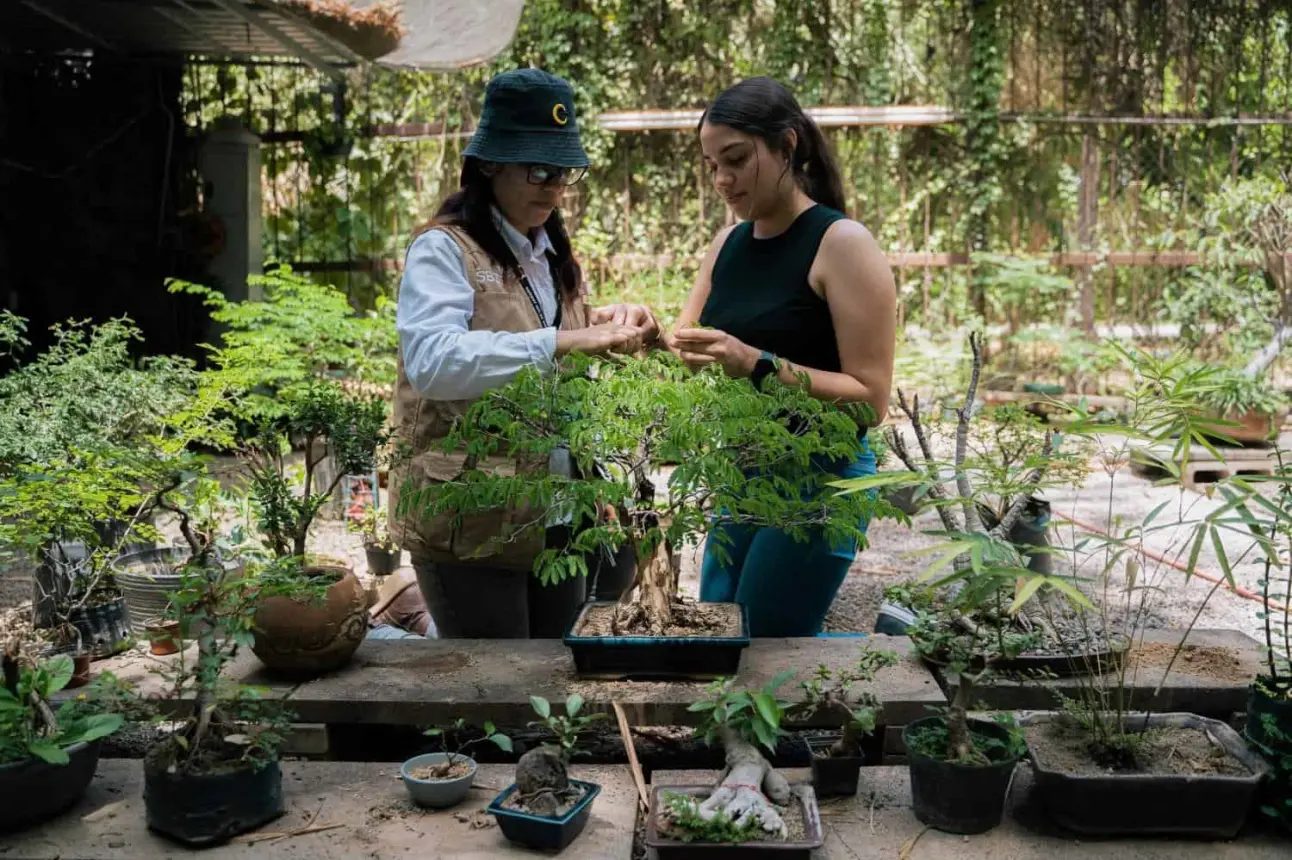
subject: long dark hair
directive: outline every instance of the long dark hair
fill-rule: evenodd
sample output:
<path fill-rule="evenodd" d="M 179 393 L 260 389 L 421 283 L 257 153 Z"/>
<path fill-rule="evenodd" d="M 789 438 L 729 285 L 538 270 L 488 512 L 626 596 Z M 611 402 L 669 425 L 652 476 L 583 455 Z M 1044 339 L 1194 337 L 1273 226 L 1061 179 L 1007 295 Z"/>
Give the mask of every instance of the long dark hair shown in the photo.
<path fill-rule="evenodd" d="M 461 174 L 460 189 L 447 197 L 440 205 L 433 219 L 423 230 L 438 225 L 454 226 L 463 229 L 495 263 L 520 275 L 521 268 L 514 254 L 495 224 L 492 210 L 495 200 L 490 177 L 484 172 L 484 163 L 476 157 L 466 157 Z M 544 225 L 554 252 L 552 263 L 555 284 L 562 300 L 573 300 L 580 294 L 581 270 L 576 260 L 559 210 L 554 210 Z"/>
<path fill-rule="evenodd" d="M 705 111 L 700 120 L 700 128 L 705 122 L 725 126 L 762 138 L 770 150 L 785 154 L 796 179 L 807 195 L 818 203 L 846 214 L 844 194 L 839 170 L 821 129 L 804 111 L 792 94 L 780 83 L 768 77 L 755 77 L 739 82 L 721 93 Z M 792 129 L 797 136 L 792 152 L 789 147 L 788 134 Z"/>

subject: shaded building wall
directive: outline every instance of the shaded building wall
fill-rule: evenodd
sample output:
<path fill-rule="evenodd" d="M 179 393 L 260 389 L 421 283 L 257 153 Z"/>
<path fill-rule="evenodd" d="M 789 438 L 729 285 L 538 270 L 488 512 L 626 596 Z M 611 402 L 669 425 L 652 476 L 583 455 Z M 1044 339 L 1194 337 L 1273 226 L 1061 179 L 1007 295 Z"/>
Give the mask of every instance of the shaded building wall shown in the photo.
<path fill-rule="evenodd" d="M 168 275 L 199 280 L 210 253 L 212 235 L 195 211 L 196 142 L 186 139 L 179 106 L 182 67 L 177 64 L 139 63 L 95 58 L 76 60 L 0 51 L 0 305 L 30 320 L 30 338 L 36 346 L 46 341 L 49 325 L 69 318 L 101 320 L 126 314 L 144 331 L 146 352 L 194 354 L 205 330 L 204 312 L 192 298 L 168 294 L 163 282 Z"/>

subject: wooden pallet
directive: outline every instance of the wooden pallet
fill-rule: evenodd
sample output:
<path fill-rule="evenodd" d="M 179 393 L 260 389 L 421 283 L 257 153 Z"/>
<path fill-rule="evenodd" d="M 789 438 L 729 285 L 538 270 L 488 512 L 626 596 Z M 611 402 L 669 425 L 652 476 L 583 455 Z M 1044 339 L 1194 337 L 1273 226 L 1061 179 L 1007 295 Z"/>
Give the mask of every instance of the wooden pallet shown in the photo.
<path fill-rule="evenodd" d="M 1196 490 L 1230 477 L 1252 475 L 1274 475 L 1276 467 L 1273 451 L 1267 448 L 1245 448 L 1214 446 L 1223 458 L 1219 459 L 1201 445 L 1191 445 L 1187 461 L 1182 464 L 1171 445 L 1152 445 L 1144 443 L 1132 443 L 1131 465 L 1133 473 L 1148 478 L 1167 477 L 1171 472 L 1166 465 L 1172 463 L 1180 472 L 1182 486 Z"/>

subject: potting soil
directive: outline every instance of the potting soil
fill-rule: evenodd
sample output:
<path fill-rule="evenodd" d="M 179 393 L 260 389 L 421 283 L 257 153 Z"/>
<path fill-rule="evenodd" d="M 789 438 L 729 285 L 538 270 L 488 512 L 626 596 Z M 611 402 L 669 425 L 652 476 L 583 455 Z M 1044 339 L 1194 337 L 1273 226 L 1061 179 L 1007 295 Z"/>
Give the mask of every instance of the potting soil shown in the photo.
<path fill-rule="evenodd" d="M 555 813 L 549 817 L 556 818 L 562 818 L 572 810 L 586 794 L 587 789 L 580 785 L 572 784 L 560 794 L 560 802 Z M 503 808 L 529 814 L 538 814 L 529 809 L 525 802 L 520 799 L 517 792 L 512 792 L 502 804 Z"/>
<path fill-rule="evenodd" d="M 1114 770 L 1094 760 L 1089 734 L 1078 727 L 1062 723 L 1046 723 L 1027 727 L 1025 731 L 1028 743 L 1039 761 L 1051 768 L 1078 775 L 1098 775 L 1113 772 L 1182 776 L 1213 775 L 1247 776 L 1251 772 L 1244 764 L 1230 755 L 1225 748 L 1212 741 L 1203 730 L 1190 727 L 1171 727 L 1151 730 L 1137 751 L 1135 769 Z"/>
<path fill-rule="evenodd" d="M 1172 665 L 1171 672 L 1245 685 L 1250 681 L 1251 670 L 1233 649 L 1221 646 L 1203 646 L 1185 645 Z M 1171 661 L 1177 645 L 1163 642 L 1141 643 L 1133 652 L 1136 665 L 1159 666 L 1165 668 Z"/>
<path fill-rule="evenodd" d="M 420 780 L 450 780 L 462 778 L 470 774 L 471 768 L 469 760 L 465 758 L 460 758 L 447 765 L 441 764 L 424 766 L 409 771 L 410 777 Z"/>
<path fill-rule="evenodd" d="M 741 634 L 740 616 L 737 606 L 726 604 L 703 604 L 677 602 L 672 606 L 672 621 L 664 632 L 665 636 L 692 636 L 735 637 Z M 613 636 L 612 625 L 618 605 L 607 604 L 589 608 L 580 627 L 575 633 L 580 636 L 595 637 Z M 632 631 L 633 635 L 649 635 L 645 625 L 641 623 L 640 628 Z"/>

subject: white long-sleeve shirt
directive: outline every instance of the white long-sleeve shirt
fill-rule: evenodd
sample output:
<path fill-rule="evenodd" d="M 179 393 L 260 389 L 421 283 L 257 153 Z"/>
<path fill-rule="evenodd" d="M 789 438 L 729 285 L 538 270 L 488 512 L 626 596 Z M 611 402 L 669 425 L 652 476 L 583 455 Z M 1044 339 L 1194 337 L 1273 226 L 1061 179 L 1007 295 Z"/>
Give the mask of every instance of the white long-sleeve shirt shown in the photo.
<path fill-rule="evenodd" d="M 474 310 L 474 287 L 468 282 L 463 250 L 447 232 L 431 230 L 417 237 L 408 250 L 397 303 L 397 323 L 406 374 L 413 388 L 424 397 L 437 400 L 470 400 L 509 383 L 524 367 L 535 366 L 545 375 L 555 367 L 557 294 L 547 256 L 553 249 L 546 231 L 539 227 L 533 242 L 495 212 L 495 222 L 534 289 L 545 327 L 532 331 L 515 333 L 468 329 Z"/>

